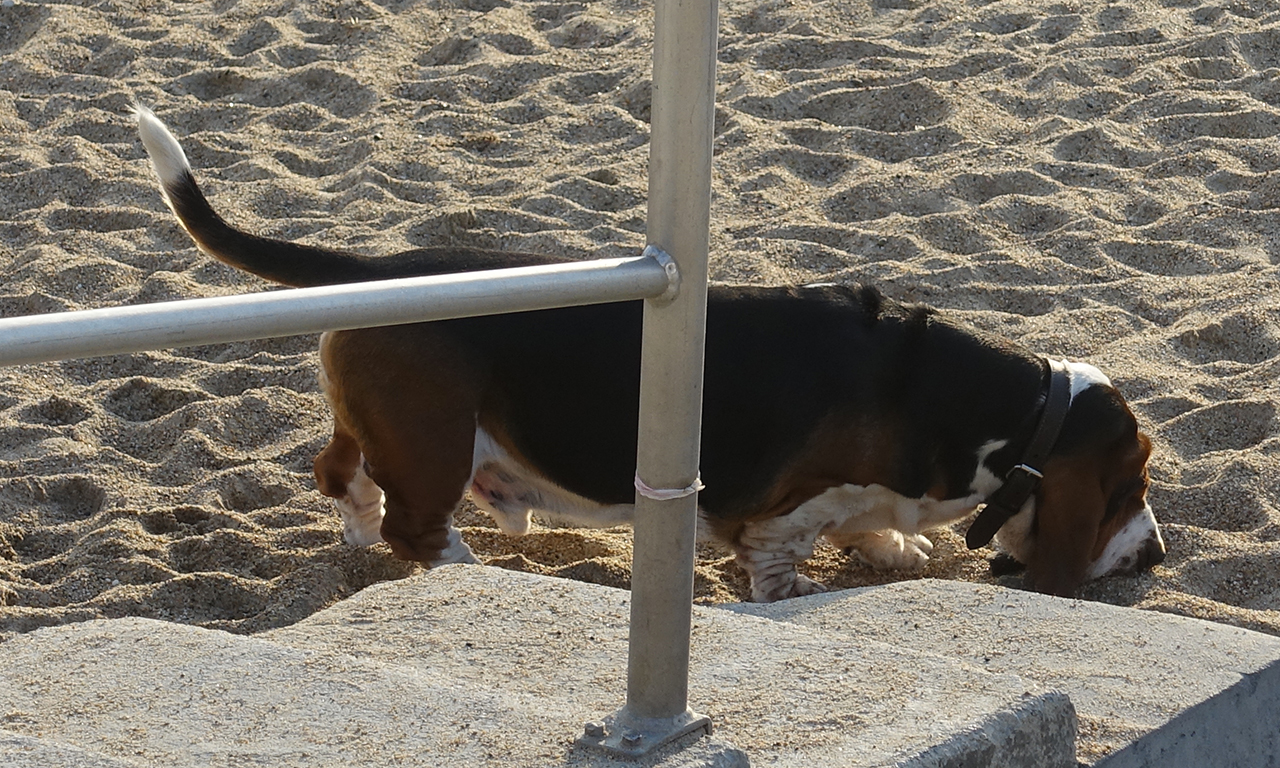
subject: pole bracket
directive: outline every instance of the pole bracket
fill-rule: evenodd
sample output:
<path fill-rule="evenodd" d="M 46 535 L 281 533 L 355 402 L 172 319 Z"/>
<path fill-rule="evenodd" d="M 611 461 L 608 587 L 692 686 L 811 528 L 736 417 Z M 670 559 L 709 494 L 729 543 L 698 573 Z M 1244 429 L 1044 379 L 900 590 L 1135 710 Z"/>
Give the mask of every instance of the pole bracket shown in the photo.
<path fill-rule="evenodd" d="M 680 291 L 681 277 L 677 263 L 670 255 L 656 245 L 648 244 L 643 251 L 641 255 L 655 260 L 665 271 L 668 281 L 668 286 L 666 291 L 648 300 L 659 306 L 668 304 L 676 298 Z"/>
<path fill-rule="evenodd" d="M 647 718 L 634 716 L 624 707 L 601 721 L 588 722 L 584 728 L 584 734 L 575 741 L 577 745 L 615 757 L 633 760 L 643 758 L 659 748 L 681 737 L 697 732 L 710 736 L 712 729 L 711 720 L 688 709 L 683 713 L 671 718 Z"/>

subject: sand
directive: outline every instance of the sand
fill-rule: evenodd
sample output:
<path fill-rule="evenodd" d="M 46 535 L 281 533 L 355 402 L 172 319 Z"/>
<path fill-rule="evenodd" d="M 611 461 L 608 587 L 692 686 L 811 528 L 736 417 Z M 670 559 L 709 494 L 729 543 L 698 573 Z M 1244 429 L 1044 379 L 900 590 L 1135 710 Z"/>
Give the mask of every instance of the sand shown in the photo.
<path fill-rule="evenodd" d="M 1169 544 L 1168 560 L 1149 574 L 1109 578 L 1085 587 L 1082 597 L 1280 633 L 1280 516 L 1276 404 L 1279 400 L 1280 16 L 1266 0 L 1180 1 L 722 0 L 712 234 L 713 280 L 776 284 L 824 280 L 873 282 L 894 298 L 926 302 L 1043 354 L 1089 361 L 1112 375 L 1154 441 L 1152 502 Z M 226 217 L 255 232 L 379 254 L 425 244 L 462 243 L 590 258 L 637 254 L 644 244 L 652 4 L 529 0 L 214 0 L 105 0 L 77 5 L 17 1 L 0 7 L 0 315 L 9 316 L 263 290 L 269 286 L 200 256 L 163 206 L 127 112 L 133 98 L 152 106 L 181 138 L 208 194 Z M 328 438 L 328 411 L 317 386 L 316 337 L 309 336 L 0 369 L 0 636 L 92 617 L 147 616 L 246 633 L 289 624 L 370 584 L 417 572 L 385 549 L 347 547 L 331 503 L 316 491 L 309 463 Z M 489 564 L 619 586 L 628 584 L 630 532 L 539 528 L 523 539 L 505 538 L 473 507 L 460 515 L 468 541 Z M 988 574 L 989 550 L 966 552 L 955 528 L 936 532 L 937 550 L 923 574 L 873 572 L 826 548 L 804 570 L 836 588 L 924 576 L 1015 584 Z M 699 601 L 743 600 L 747 582 L 726 551 L 703 547 L 696 576 Z"/>

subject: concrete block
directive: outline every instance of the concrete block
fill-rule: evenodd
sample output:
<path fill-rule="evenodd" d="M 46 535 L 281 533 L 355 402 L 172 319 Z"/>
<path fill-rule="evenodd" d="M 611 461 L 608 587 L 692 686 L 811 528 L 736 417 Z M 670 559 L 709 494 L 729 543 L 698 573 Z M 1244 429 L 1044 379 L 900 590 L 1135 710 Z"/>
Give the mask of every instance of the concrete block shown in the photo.
<path fill-rule="evenodd" d="M 1244 672 L 1236 683 L 1180 713 L 1164 724 L 1096 764 L 1096 768 L 1146 768 L 1153 765 L 1162 768 L 1275 768 L 1280 765 L 1280 661 L 1275 661 L 1256 672 Z"/>
<path fill-rule="evenodd" d="M 1081 719 L 1080 759 L 1111 768 L 1134 766 L 1195 766 L 1276 765 L 1280 735 L 1280 638 L 1196 619 L 969 583 L 921 580 L 812 596 L 769 605 L 735 604 L 726 610 L 883 642 L 959 659 L 992 672 L 1014 674 L 1069 695 Z"/>
<path fill-rule="evenodd" d="M 967 664 L 850 635 L 788 625 L 695 605 L 693 618 L 690 705 L 713 720 L 716 736 L 746 751 L 754 765 L 801 766 L 844 764 L 864 766 L 929 765 L 924 754 L 949 743 L 957 754 L 979 752 L 997 761 L 1026 750 L 1039 754 L 1032 766 L 1074 766 L 1074 716 L 1069 701 L 1010 673 L 986 674 Z M 522 695 L 559 699 L 584 722 L 612 712 L 624 703 L 630 593 L 620 590 L 499 570 L 464 566 L 442 568 L 409 580 L 375 586 L 296 625 L 262 634 L 263 639 L 314 652 L 354 653 L 392 665 L 450 669 L 458 682 L 495 684 Z"/>
<path fill-rule="evenodd" d="M 143 768 L 140 764 L 122 759 L 108 757 L 96 752 L 0 729 L 0 766 L 7 768 Z"/>
<path fill-rule="evenodd" d="M 573 745 L 584 724 L 610 714 L 624 703 L 629 593 L 615 589 L 476 566 L 450 566 L 399 582 L 377 585 L 294 626 L 251 638 L 138 618 L 90 622 L 43 629 L 8 640 L 0 657 L 0 711 L 30 715 L 9 725 L 15 732 L 146 765 L 182 768 L 229 766 L 495 766 L 632 766 Z M 711 608 L 695 610 L 691 705 L 713 719 L 716 734 L 661 751 L 639 764 L 648 768 L 737 768 L 744 765 L 808 768 L 818 765 L 1074 768 L 1074 716 L 1070 700 L 1011 673 L 987 673 L 967 663 L 852 636 Z"/>

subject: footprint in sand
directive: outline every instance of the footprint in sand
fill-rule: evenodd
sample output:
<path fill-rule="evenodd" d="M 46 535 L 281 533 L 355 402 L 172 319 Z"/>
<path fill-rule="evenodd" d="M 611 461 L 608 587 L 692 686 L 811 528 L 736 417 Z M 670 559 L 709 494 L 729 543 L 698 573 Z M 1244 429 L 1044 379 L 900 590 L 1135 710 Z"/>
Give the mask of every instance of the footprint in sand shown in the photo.
<path fill-rule="evenodd" d="M 1258 400 L 1233 400 L 1199 408 L 1167 421 L 1158 429 L 1183 457 L 1192 458 L 1215 451 L 1241 451 L 1255 446 L 1275 434 L 1276 406 L 1273 402 Z"/>
<path fill-rule="evenodd" d="M 93 477 L 77 475 L 58 475 L 50 477 L 26 477 L 6 481 L 0 487 L 0 506 L 14 506 L 26 508 L 33 513 L 46 525 L 54 525 L 87 519 L 101 510 L 106 502 L 107 492 Z"/>
<path fill-rule="evenodd" d="M 199 390 L 178 388 L 167 386 L 160 380 L 145 378 L 134 378 L 110 392 L 103 400 L 103 407 L 109 412 L 129 422 L 146 422 L 162 417 L 192 403 L 210 399 L 209 395 Z"/>
<path fill-rule="evenodd" d="M 296 494 L 293 488 L 273 476 L 281 474 L 281 470 L 274 464 L 265 472 L 255 465 L 230 469 L 217 475 L 206 485 L 215 491 L 223 507 L 236 512 L 245 513 L 286 503 Z"/>
<path fill-rule="evenodd" d="M 1248 311 L 1234 313 L 1201 327 L 1183 331 L 1174 338 L 1174 344 L 1184 355 L 1198 363 L 1209 363 L 1222 360 L 1251 364 L 1260 363 L 1280 355 L 1280 324 L 1258 313 Z"/>
<path fill-rule="evenodd" d="M 55 395 L 31 407 L 24 416 L 29 422 L 55 426 L 68 426 L 80 423 L 89 417 L 93 413 L 84 403 Z"/>

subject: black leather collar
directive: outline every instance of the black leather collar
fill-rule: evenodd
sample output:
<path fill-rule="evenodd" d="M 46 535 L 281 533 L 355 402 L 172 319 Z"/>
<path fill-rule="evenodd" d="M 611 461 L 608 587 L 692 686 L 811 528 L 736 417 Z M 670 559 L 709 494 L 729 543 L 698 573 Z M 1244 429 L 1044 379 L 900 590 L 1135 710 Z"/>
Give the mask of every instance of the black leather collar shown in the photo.
<path fill-rule="evenodd" d="M 1047 386 L 1048 390 L 1036 428 L 1020 463 L 1010 470 L 1003 484 L 986 499 L 985 505 L 966 533 L 966 543 L 969 549 L 977 549 L 988 544 L 1003 525 L 1020 511 L 1026 501 L 1036 489 L 1043 476 L 1041 469 L 1056 443 L 1070 405 L 1070 379 L 1066 366 L 1060 362 L 1048 360 L 1050 374 Z"/>

